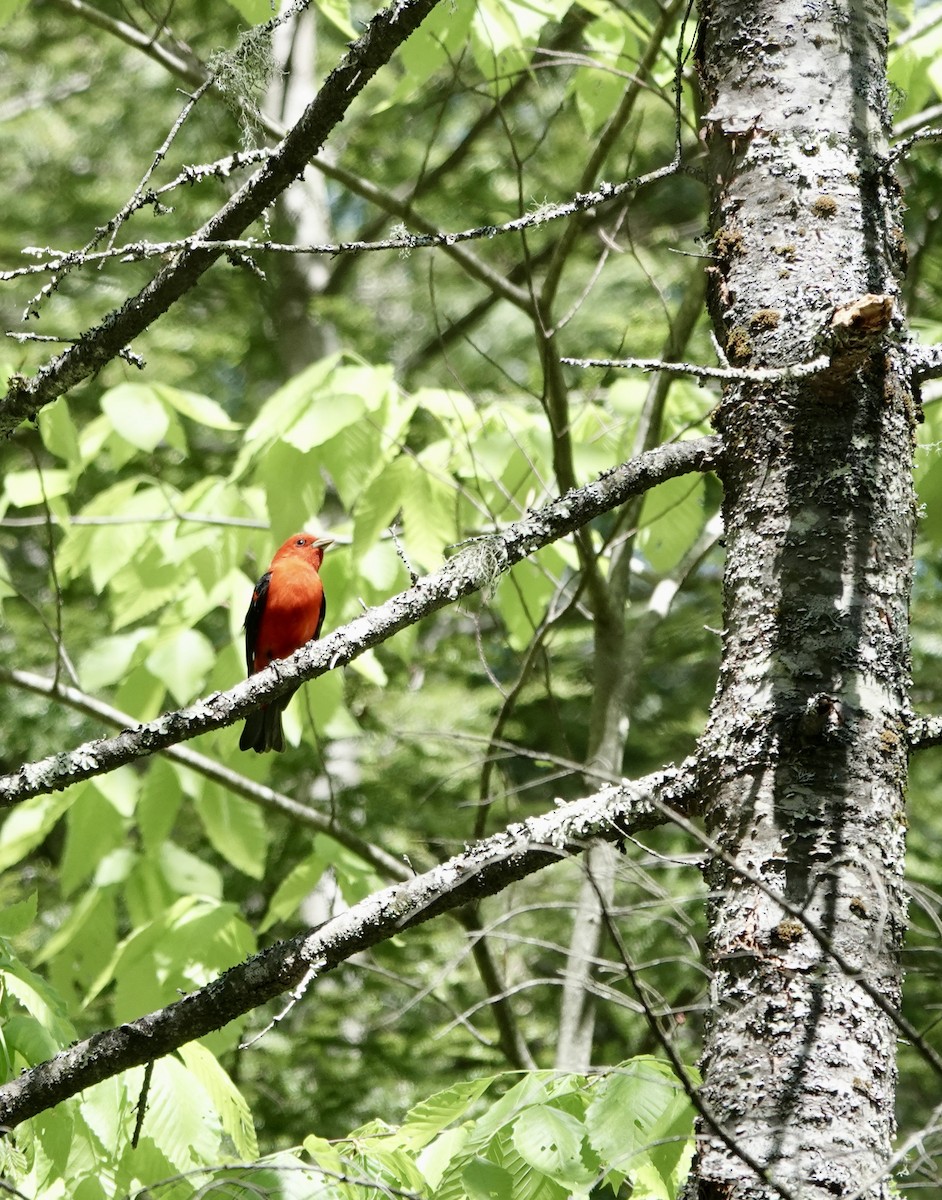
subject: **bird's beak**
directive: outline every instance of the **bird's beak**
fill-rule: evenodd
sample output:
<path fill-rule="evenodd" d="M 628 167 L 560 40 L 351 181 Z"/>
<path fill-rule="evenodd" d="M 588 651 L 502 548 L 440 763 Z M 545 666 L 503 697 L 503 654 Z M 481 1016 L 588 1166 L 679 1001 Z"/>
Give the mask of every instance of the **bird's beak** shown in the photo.
<path fill-rule="evenodd" d="M 320 548 L 325 549 L 334 543 L 335 539 L 328 537 L 318 537 L 313 541 L 312 546 L 314 548 Z"/>

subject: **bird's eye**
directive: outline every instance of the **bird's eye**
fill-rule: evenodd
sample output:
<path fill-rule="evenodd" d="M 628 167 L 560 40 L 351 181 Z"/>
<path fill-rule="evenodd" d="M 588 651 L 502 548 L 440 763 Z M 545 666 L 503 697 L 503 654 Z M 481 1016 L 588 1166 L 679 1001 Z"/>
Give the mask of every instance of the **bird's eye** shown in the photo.
<path fill-rule="evenodd" d="M 297 546 L 302 546 L 306 545 L 306 540 L 303 538 L 299 538 L 295 541 Z"/>

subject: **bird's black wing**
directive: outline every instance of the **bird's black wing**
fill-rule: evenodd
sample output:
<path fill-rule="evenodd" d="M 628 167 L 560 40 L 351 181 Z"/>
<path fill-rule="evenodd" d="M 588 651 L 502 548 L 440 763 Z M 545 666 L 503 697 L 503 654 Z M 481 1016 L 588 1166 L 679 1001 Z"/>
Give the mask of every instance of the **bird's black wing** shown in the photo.
<path fill-rule="evenodd" d="M 255 652 L 259 636 L 262 617 L 265 609 L 271 576 L 270 569 L 262 575 L 255 586 L 250 604 L 244 621 L 247 674 L 254 674 L 254 664 Z"/>
<path fill-rule="evenodd" d="M 326 597 L 322 592 L 320 608 L 320 611 L 315 631 L 313 636 L 313 640 L 317 640 L 320 635 L 326 613 L 327 604 Z"/>

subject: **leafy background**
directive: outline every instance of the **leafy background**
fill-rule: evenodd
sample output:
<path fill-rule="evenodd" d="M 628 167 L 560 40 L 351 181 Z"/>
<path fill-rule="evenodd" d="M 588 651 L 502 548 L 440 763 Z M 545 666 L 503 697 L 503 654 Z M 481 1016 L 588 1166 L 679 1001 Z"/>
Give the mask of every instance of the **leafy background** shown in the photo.
<path fill-rule="evenodd" d="M 548 396 L 565 405 L 576 483 L 632 455 L 649 421 L 657 441 L 707 432 L 713 391 L 624 372 L 559 368 L 560 354 L 714 359 L 701 307 L 706 193 L 682 174 L 582 216 L 468 244 L 462 254 L 415 250 L 305 259 L 256 255 L 257 270 L 222 263 L 132 347 L 146 365 L 118 361 L 56 402 L 0 449 L 2 771 L 110 731 L 90 707 L 49 701 L 29 673 L 55 679 L 140 721 L 232 684 L 244 673 L 239 631 L 253 581 L 287 534 L 313 523 L 338 538 L 324 565 L 330 629 L 395 593 L 469 539 L 498 527 L 568 486 L 549 433 Z M 192 1196 L 213 1182 L 286 1195 L 376 1194 L 356 1179 L 442 1196 L 570 1196 L 606 1189 L 672 1198 L 689 1162 L 692 1112 L 642 1009 L 647 1003 L 679 1060 L 695 1062 L 705 997 L 698 845 L 676 830 L 659 829 L 619 857 L 613 907 L 643 987 L 640 1000 L 614 947 L 604 946 L 592 986 L 598 1002 L 591 1073 L 553 1070 L 581 867 L 566 863 L 510 890 L 474 916 L 530 1061 L 509 1058 L 475 942 L 457 921 L 426 925 L 334 972 L 247 1048 L 281 1005 L 156 1063 L 138 1146 L 131 1148 L 142 1070 L 95 1087 L 0 1141 L 4 1177 L 29 1197 Z M 385 882 L 349 845 L 258 807 L 238 780 L 262 781 L 420 869 L 482 834 L 594 788 L 605 646 L 593 624 L 592 580 L 571 542 L 538 552 L 487 594 L 435 616 L 305 688 L 286 715 L 289 750 L 278 758 L 239 755 L 236 728 L 196 738 L 198 752 L 236 775 L 226 781 L 162 757 L 18 806 L 0 828 L 1 1048 L 7 1077 L 93 1031 L 167 1004 L 262 946 L 319 920 Z M 682 5 L 455 0 L 441 6 L 359 100 L 304 183 L 250 233 L 263 240 L 335 241 L 498 224 L 669 162 L 675 137 L 672 90 Z M 0 112 L 5 138 L 0 266 L 87 244 L 131 196 L 182 107 L 181 80 L 115 34 L 123 21 L 203 64 L 272 12 L 268 1 L 99 4 L 98 24 L 62 0 L 1 3 Z M 691 752 L 709 704 L 719 656 L 721 552 L 716 481 L 680 479 L 593 529 L 594 571 L 626 592 L 624 741 L 615 770 L 633 776 Z M 327 0 L 312 11 L 312 41 L 260 92 L 264 121 L 210 93 L 182 126 L 150 186 L 170 184 L 184 168 L 269 144 L 288 89 L 321 80 L 374 10 Z M 913 927 L 907 952 L 907 1014 L 930 1038 L 939 1004 L 938 759 L 927 754 L 913 763 L 910 828 Z M 7 279 L 0 297 L 6 329 L 74 338 L 151 277 L 152 262 L 110 260 L 102 268 L 68 272 L 39 299 L 46 275 Z M 914 703 L 939 712 L 942 417 L 929 389 L 916 473 L 923 508 L 913 615 Z M 901 161 L 912 267 L 905 294 L 916 330 L 935 342 L 942 184 L 936 155 L 918 150 Z M 899 132 L 917 130 L 942 95 L 942 5 L 895 5 L 891 67 Z M 121 227 L 117 242 L 183 238 L 217 209 L 245 171 L 168 189 Z M 902 1047 L 901 1142 L 924 1127 L 936 1087 L 915 1055 Z M 48 343 L 7 340 L 6 372 L 34 373 L 50 352 Z M 931 1129 L 910 1155 L 902 1182 L 938 1183 Z M 696 98 L 685 66 L 683 144 L 696 159 Z"/>

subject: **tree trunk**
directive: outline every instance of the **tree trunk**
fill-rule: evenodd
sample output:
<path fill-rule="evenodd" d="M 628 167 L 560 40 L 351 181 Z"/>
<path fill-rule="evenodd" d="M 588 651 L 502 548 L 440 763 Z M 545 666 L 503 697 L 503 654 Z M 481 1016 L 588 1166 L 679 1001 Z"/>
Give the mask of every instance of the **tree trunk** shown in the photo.
<path fill-rule="evenodd" d="M 914 507 L 910 478 L 914 408 L 899 346 L 903 330 L 897 273 L 902 255 L 895 185 L 882 163 L 886 152 L 886 12 L 878 0 L 838 0 L 825 6 L 797 0 L 705 0 L 699 50 L 713 206 L 714 265 L 710 303 L 714 322 L 732 365 L 776 368 L 831 354 L 828 370 L 803 380 L 728 387 L 715 419 L 725 441 L 726 545 L 724 661 L 702 750 L 705 816 L 714 847 L 710 868 L 709 947 L 714 975 L 704 1054 L 704 1114 L 691 1197 L 888 1196 L 886 1170 L 894 1127 L 896 1028 L 872 994 L 899 1008 L 903 896 L 905 749 L 902 734 L 908 683 L 907 627 Z"/>

